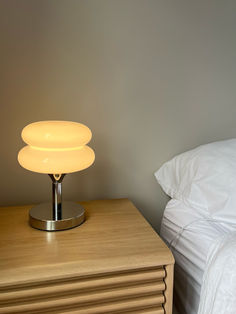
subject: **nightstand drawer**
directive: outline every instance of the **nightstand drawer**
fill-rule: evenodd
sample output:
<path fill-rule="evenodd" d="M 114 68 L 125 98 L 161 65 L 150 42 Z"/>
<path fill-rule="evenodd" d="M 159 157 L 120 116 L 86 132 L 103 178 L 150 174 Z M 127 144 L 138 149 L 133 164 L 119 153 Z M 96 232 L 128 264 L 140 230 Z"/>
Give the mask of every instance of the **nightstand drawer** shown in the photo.
<path fill-rule="evenodd" d="M 19 313 L 23 312 L 38 313 L 39 310 L 42 313 L 49 313 L 71 309 L 75 310 L 79 313 L 111 313 L 111 311 L 125 311 L 140 310 L 146 308 L 152 308 L 161 311 L 165 298 L 164 299 L 165 284 L 164 280 L 165 276 L 165 271 L 163 267 L 158 268 L 106 274 L 93 277 L 81 278 L 68 278 L 67 280 L 53 281 L 44 284 L 40 283 L 32 286 L 26 285 L 20 285 L 1 289 L 0 300 L 0 313 Z"/>

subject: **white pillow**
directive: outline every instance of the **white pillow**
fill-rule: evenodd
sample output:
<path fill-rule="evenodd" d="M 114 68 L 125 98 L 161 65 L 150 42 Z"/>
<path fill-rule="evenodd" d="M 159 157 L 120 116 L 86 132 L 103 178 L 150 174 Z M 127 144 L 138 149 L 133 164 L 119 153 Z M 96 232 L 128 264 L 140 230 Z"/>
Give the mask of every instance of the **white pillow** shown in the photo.
<path fill-rule="evenodd" d="M 221 219 L 228 222 L 236 223 L 236 139 L 232 139 L 203 145 L 175 157 L 171 160 L 165 163 L 155 174 L 157 180 L 165 192 L 171 197 L 182 201 L 192 206 L 217 219 Z"/>

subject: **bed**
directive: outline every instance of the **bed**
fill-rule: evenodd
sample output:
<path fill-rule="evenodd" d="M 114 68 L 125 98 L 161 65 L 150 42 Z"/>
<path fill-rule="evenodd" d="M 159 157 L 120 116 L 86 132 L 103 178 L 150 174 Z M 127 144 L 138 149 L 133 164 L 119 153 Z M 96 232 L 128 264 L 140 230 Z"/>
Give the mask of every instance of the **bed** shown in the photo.
<path fill-rule="evenodd" d="M 236 308 L 236 197 L 236 139 L 204 145 L 177 156 L 162 166 L 155 174 L 158 181 L 164 190 L 171 198 L 165 209 L 161 225 L 161 235 L 171 249 L 175 257 L 175 273 L 174 304 L 180 314 L 236 314 Z"/>

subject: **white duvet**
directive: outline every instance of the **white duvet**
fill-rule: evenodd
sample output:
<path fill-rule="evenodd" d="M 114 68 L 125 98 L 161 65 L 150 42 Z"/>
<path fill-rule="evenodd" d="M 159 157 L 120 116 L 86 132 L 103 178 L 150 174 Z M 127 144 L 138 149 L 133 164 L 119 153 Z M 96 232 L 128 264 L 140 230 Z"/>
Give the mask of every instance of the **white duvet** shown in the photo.
<path fill-rule="evenodd" d="M 175 304 L 180 314 L 236 314 L 236 226 L 227 224 L 205 217 L 197 210 L 177 200 L 171 200 L 166 207 L 162 221 L 161 230 L 161 235 L 171 249 L 175 257 Z"/>
<path fill-rule="evenodd" d="M 236 231 L 221 237 L 213 243 L 209 250 L 206 262 L 206 267 L 204 272 L 198 314 L 236 314 Z"/>

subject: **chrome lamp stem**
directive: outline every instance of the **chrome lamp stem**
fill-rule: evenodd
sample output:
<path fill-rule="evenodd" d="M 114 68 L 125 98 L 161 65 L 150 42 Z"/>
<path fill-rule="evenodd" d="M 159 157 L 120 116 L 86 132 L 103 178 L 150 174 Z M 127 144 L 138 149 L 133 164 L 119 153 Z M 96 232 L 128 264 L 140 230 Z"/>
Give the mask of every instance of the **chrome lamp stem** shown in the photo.
<path fill-rule="evenodd" d="M 52 216 L 55 221 L 63 219 L 62 218 L 62 181 L 65 175 L 66 174 L 59 175 L 49 174 L 50 177 L 52 181 L 52 210 L 53 214 Z"/>

